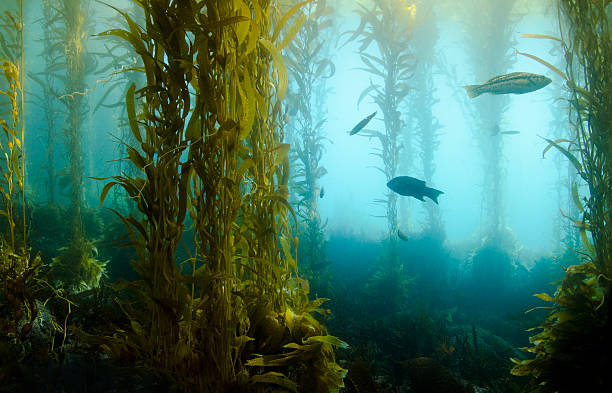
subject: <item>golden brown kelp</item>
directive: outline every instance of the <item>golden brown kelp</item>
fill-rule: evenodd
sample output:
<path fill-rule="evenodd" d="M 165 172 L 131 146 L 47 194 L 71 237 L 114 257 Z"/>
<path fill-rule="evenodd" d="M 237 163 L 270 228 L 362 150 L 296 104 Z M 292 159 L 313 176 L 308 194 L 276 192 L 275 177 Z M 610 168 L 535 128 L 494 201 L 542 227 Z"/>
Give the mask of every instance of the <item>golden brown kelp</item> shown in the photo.
<path fill-rule="evenodd" d="M 6 218 L 6 224 L 8 233 L 3 240 L 13 252 L 21 249 L 26 250 L 25 205 L 24 182 L 24 155 L 23 143 L 24 135 L 23 112 L 24 103 L 23 90 L 23 1 L 15 1 L 11 10 L 7 9 L 0 18 L 0 66 L 2 70 L 3 79 L 1 85 L 0 96 L 3 115 L 0 119 L 0 125 L 2 129 L 0 136 L 0 150 L 3 156 L 0 166 L 2 190 L 2 201 L 0 213 Z M 21 202 L 22 211 L 21 215 L 23 222 L 18 222 L 19 214 L 15 211 L 16 203 Z M 20 238 L 16 239 L 16 230 L 20 230 Z"/>
<path fill-rule="evenodd" d="M 169 374 L 180 391 L 216 392 L 225 391 L 257 392 L 282 390 L 298 391 L 327 392 L 340 386 L 343 370 L 335 364 L 332 346 L 342 342 L 325 334 L 325 330 L 311 315 L 323 301 L 308 302 L 306 284 L 292 277 L 297 265 L 290 251 L 298 242 L 291 238 L 291 212 L 288 200 L 288 145 L 282 144 L 281 103 L 289 80 L 280 52 L 283 42 L 279 38 L 284 25 L 299 6 L 281 15 L 275 2 L 137 1 L 144 11 L 146 25 L 142 28 L 123 12 L 129 29 L 112 29 L 102 34 L 126 39 L 142 59 L 146 83 L 143 88 L 129 87 L 126 100 L 130 129 L 139 146 L 127 147 L 130 162 L 138 169 L 137 176 L 116 176 L 102 190 L 101 201 L 115 184 L 122 186 L 136 203 L 143 218 L 121 217 L 129 229 L 139 258 L 132 263 L 143 280 L 130 285 L 138 289 L 146 306 L 140 311 L 125 303 L 125 309 L 132 322 L 130 332 L 119 332 L 112 338 L 101 338 L 107 351 L 118 358 L 128 355 Z M 193 244 L 188 261 L 175 261 L 175 253 L 181 237 L 187 212 L 193 221 Z M 267 366 L 274 367 L 275 372 L 264 372 Z M 255 353 L 265 355 L 249 361 Z"/>
<path fill-rule="evenodd" d="M 612 340 L 609 335 L 612 309 L 610 298 L 612 278 L 612 155 L 612 89 L 609 65 L 612 61 L 612 40 L 606 8 L 610 8 L 610 1 L 562 0 L 559 3 L 563 45 L 567 64 L 566 71 L 570 93 L 570 118 L 575 134 L 571 142 L 550 140 L 547 150 L 554 147 L 569 159 L 574 169 L 588 185 L 589 193 L 584 204 L 576 198 L 583 212 L 582 218 L 573 222 L 579 226 L 583 250 L 579 251 L 584 264 L 567 267 L 565 277 L 554 295 L 540 294 L 535 295 L 551 304 L 549 316 L 540 327 L 541 331 L 530 339 L 534 346 L 525 349 L 535 355 L 534 359 L 518 361 L 512 372 L 517 375 L 530 375 L 534 377 L 531 392 L 546 392 L 607 391 L 612 389 L 612 380 L 610 376 Z M 569 26 L 565 32 L 563 21 Z"/>
<path fill-rule="evenodd" d="M 324 189 L 320 182 L 321 177 L 326 174 L 326 169 L 320 165 L 324 150 L 324 136 L 325 112 L 319 109 L 325 106 L 325 80 L 334 74 L 334 63 L 329 59 L 334 10 L 325 0 L 307 5 L 301 21 L 303 25 L 293 40 L 284 50 L 286 62 L 291 82 L 285 102 L 290 119 L 287 125 L 287 141 L 292 144 L 294 162 L 290 190 L 296 197 L 296 212 L 299 218 L 298 230 L 300 241 L 300 270 L 303 276 L 307 278 L 315 292 L 322 294 L 329 280 L 328 263 L 325 258 L 324 226 L 318 211 L 318 199 L 324 197 Z"/>
<path fill-rule="evenodd" d="M 64 59 L 56 63 L 57 70 L 63 70 L 64 90 L 63 94 L 58 94 L 57 98 L 65 107 L 64 129 L 65 145 L 68 161 L 65 171 L 69 186 L 69 208 L 71 224 L 70 244 L 60 250 L 61 254 L 54 258 L 51 266 L 54 279 L 73 291 L 97 285 L 104 271 L 104 264 L 96 260 L 92 243 L 85 238 L 82 221 L 83 197 L 84 156 L 83 145 L 86 133 L 84 125 L 87 108 L 87 93 L 85 79 L 89 71 L 88 66 L 92 61 L 86 47 L 89 5 L 89 0 L 56 0 L 48 4 L 57 14 L 53 31 L 59 35 Z"/>

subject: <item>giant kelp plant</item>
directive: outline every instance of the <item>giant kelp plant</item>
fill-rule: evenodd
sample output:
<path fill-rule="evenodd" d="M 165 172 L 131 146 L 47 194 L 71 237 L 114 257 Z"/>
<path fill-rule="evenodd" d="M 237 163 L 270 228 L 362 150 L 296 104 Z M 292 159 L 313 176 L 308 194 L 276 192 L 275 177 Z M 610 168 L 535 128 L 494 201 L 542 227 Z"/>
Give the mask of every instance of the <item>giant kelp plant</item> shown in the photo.
<path fill-rule="evenodd" d="M 9 4 L 0 18 L 0 66 L 2 70 L 0 81 L 0 104 L 3 109 L 0 118 L 0 147 L 3 157 L 0 163 L 0 214 L 2 216 L 0 240 L 0 351 L 3 355 L 0 361 L 0 385 L 4 385 L 10 377 L 6 371 L 12 369 L 12 364 L 22 353 L 20 344 L 26 339 L 31 330 L 38 311 L 37 305 L 33 294 L 33 284 L 40 266 L 40 259 L 30 257 L 27 245 L 25 191 L 24 193 L 25 175 L 24 131 L 23 111 L 24 107 L 23 86 L 24 77 L 23 70 L 24 57 L 23 34 L 23 2 L 19 0 Z"/>
<path fill-rule="evenodd" d="M 87 106 L 86 76 L 91 70 L 91 59 L 85 44 L 88 32 L 88 0 L 56 0 L 48 5 L 55 8 L 57 24 L 53 31 L 59 35 L 55 38 L 63 49 L 64 59 L 56 64 L 63 72 L 64 92 L 56 97 L 64 106 L 64 131 L 66 154 L 68 160 L 64 175 L 69 179 L 66 183 L 69 189 L 70 237 L 70 244 L 62 248 L 60 255 L 54 258 L 52 265 L 54 279 L 71 290 L 78 290 L 97 286 L 104 272 L 104 264 L 95 258 L 93 244 L 85 237 L 82 220 L 82 215 L 84 200 L 83 186 L 84 170 L 83 162 L 84 152 L 83 147 Z"/>
<path fill-rule="evenodd" d="M 37 106 L 44 111 L 44 130 L 46 147 L 44 164 L 39 167 L 45 171 L 46 193 L 47 198 L 45 202 L 50 205 L 56 203 L 56 193 L 57 181 L 56 160 L 57 126 L 60 122 L 58 103 L 57 97 L 61 94 L 57 93 L 58 81 L 61 77 L 57 73 L 58 60 L 63 56 L 62 44 L 61 39 L 54 28 L 54 22 L 58 17 L 57 9 L 51 6 L 50 0 L 44 0 L 42 9 L 43 13 L 41 21 L 43 32 L 43 37 L 41 41 L 43 48 L 40 54 L 44 63 L 44 70 L 36 74 L 29 74 L 30 78 L 34 81 L 41 93 L 28 92 L 36 101 Z"/>
<path fill-rule="evenodd" d="M 361 131 L 362 135 L 377 139 L 380 143 L 380 148 L 373 154 L 381 158 L 381 166 L 376 167 L 385 177 L 386 182 L 397 176 L 399 157 L 402 147 L 399 139 L 405 128 L 405 123 L 401 118 L 401 108 L 412 88 L 409 83 L 416 68 L 416 56 L 413 52 L 411 44 L 413 30 L 417 22 L 416 13 L 416 6 L 405 1 L 375 0 L 370 9 L 360 4 L 360 9 L 354 11 L 360 16 L 360 24 L 356 30 L 350 32 L 349 42 L 359 38 L 359 53 L 364 65 L 363 70 L 370 74 L 374 80 L 361 94 L 359 101 L 369 95 L 380 109 L 383 116 L 384 131 L 366 130 Z M 371 284 L 373 288 L 387 289 L 394 288 L 390 293 L 396 294 L 388 301 L 391 305 L 398 303 L 399 297 L 403 290 L 402 266 L 399 261 L 397 248 L 398 230 L 397 194 L 389 191 L 386 198 L 375 201 L 385 205 L 388 233 L 388 246 L 380 260 L 381 267 Z M 378 51 L 374 53 L 366 52 L 374 43 Z"/>
<path fill-rule="evenodd" d="M 119 11 L 128 22 L 128 29 L 112 29 L 102 34 L 127 40 L 142 60 L 147 85 L 129 88 L 125 98 L 130 128 L 137 145 L 128 147 L 129 160 L 138 170 L 136 176 L 118 175 L 102 189 L 101 201 L 113 186 L 122 186 L 137 205 L 142 218 L 120 216 L 128 228 L 138 256 L 132 263 L 142 280 L 127 285 L 137 290 L 144 304 L 141 309 L 126 302 L 122 305 L 131 322 L 131 329 L 118 331 L 112 337 L 100 338 L 104 349 L 118 359 L 134 359 L 169 373 L 180 391 L 218 392 L 225 391 L 256 391 L 333 392 L 342 384 L 343 371 L 335 362 L 332 347 L 343 342 L 326 334 L 325 329 L 311 315 L 325 300 L 308 301 L 308 283 L 296 277 L 297 263 L 291 251 L 298 247 L 298 238 L 291 235 L 295 218 L 288 201 L 289 145 L 282 143 L 282 100 L 288 87 L 288 76 L 280 51 L 291 41 L 291 35 L 280 35 L 288 20 L 308 2 L 301 2 L 282 15 L 276 1 L 185 1 L 152 0 L 134 2 L 144 8 L 145 27 L 138 26 L 128 14 Z M 193 246 L 187 261 L 175 261 L 175 254 L 184 230 L 187 213 L 193 222 Z"/>
<path fill-rule="evenodd" d="M 287 141 L 292 144 L 296 164 L 293 172 L 290 190 L 297 199 L 294 205 L 299 219 L 298 230 L 301 241 L 300 250 L 300 271 L 309 281 L 315 293 L 323 293 L 329 276 L 329 264 L 325 257 L 325 244 L 324 225 L 318 211 L 318 199 L 324 197 L 324 188 L 319 181 L 326 173 L 326 169 L 320 165 L 324 150 L 324 126 L 326 122 L 325 112 L 321 110 L 325 105 L 325 80 L 334 75 L 334 67 L 329 54 L 333 22 L 332 16 L 334 11 L 327 1 L 307 4 L 302 27 L 285 50 L 285 58 L 291 82 L 285 102 L 290 119 L 287 125 Z"/>
<path fill-rule="evenodd" d="M 438 140 L 440 124 L 433 114 L 433 107 L 438 101 L 434 95 L 436 91 L 433 79 L 433 72 L 437 55 L 435 48 L 439 35 L 438 27 L 436 23 L 436 15 L 432 13 L 415 29 L 413 44 L 419 60 L 413 78 L 414 94 L 410 96 L 410 109 L 411 117 L 415 123 L 413 132 L 415 139 L 419 142 L 420 154 L 423 177 L 427 184 L 432 184 L 435 170 L 435 153 L 439 144 Z M 424 205 L 427 212 L 425 223 L 425 231 L 439 235 L 442 230 L 440 212 L 432 202 Z"/>
<path fill-rule="evenodd" d="M 362 93 L 359 101 L 369 95 L 382 111 L 384 125 L 384 132 L 365 130 L 360 134 L 379 139 L 381 147 L 374 155 L 381 157 L 382 167 L 376 168 L 385 175 L 386 182 L 397 176 L 399 154 L 402 148 L 398 140 L 406 124 L 401 118 L 400 108 L 412 88 L 408 83 L 416 69 L 416 57 L 411 48 L 412 31 L 416 23 L 416 6 L 405 1 L 375 0 L 370 9 L 362 5 L 355 11 L 361 18 L 359 27 L 352 34 L 348 41 L 359 39 L 359 53 L 364 64 L 363 69 L 377 79 L 379 83 L 372 83 Z M 398 220 L 397 213 L 397 195 L 389 191 L 386 199 L 379 201 L 385 204 L 390 239 L 397 239 Z M 371 44 L 375 44 L 378 50 L 377 54 L 366 53 Z"/>
<path fill-rule="evenodd" d="M 531 338 L 533 346 L 525 349 L 536 355 L 532 360 L 518 361 L 512 373 L 519 375 L 530 375 L 534 377 L 531 392 L 609 391 L 612 387 L 610 374 L 612 341 L 610 337 L 612 274 L 612 94 L 610 71 L 612 56 L 612 35 L 606 10 L 610 8 L 610 1 L 576 0 L 559 0 L 561 30 L 566 62 L 566 78 L 570 93 L 570 119 L 575 134 L 569 142 L 549 140 L 549 148 L 554 147 L 567 157 L 580 177 L 587 183 L 589 194 L 583 197 L 584 202 L 582 218 L 574 221 L 579 226 L 583 246 L 579 252 L 583 260 L 583 264 L 567 267 L 565 277 L 554 295 L 541 294 L 535 295 L 551 303 L 549 316 L 540 327 L 541 331 Z"/>
<path fill-rule="evenodd" d="M 464 43 L 475 80 L 483 82 L 494 76 L 509 72 L 514 59 L 512 34 L 514 34 L 514 26 L 518 21 L 517 15 L 512 12 L 516 0 L 473 0 L 463 4 L 470 21 Z M 466 109 L 474 124 L 474 134 L 482 153 L 484 166 L 483 177 L 483 195 L 484 226 L 481 230 L 481 236 L 499 242 L 505 230 L 505 216 L 503 208 L 503 169 L 502 165 L 503 147 L 503 134 L 499 134 L 503 115 L 508 107 L 509 99 L 507 95 L 488 95 L 467 103 Z M 473 21 L 473 15 L 478 15 L 477 19 Z M 463 92 L 461 97 L 466 97 Z"/>

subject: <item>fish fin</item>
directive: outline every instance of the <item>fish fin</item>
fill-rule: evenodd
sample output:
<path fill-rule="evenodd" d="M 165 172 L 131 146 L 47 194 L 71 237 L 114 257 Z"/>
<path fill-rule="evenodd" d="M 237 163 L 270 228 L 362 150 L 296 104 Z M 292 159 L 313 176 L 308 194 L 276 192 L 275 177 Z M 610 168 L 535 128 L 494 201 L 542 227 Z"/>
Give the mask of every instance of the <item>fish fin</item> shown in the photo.
<path fill-rule="evenodd" d="M 470 98 L 474 98 L 482 94 L 478 89 L 480 88 L 480 85 L 469 85 L 465 86 L 460 86 L 465 89 L 467 93 Z"/>
<path fill-rule="evenodd" d="M 431 200 L 437 204 L 438 204 L 438 197 L 440 194 L 444 194 L 444 192 L 433 188 L 429 188 L 429 186 L 427 189 L 428 193 L 426 196 L 430 198 Z"/>

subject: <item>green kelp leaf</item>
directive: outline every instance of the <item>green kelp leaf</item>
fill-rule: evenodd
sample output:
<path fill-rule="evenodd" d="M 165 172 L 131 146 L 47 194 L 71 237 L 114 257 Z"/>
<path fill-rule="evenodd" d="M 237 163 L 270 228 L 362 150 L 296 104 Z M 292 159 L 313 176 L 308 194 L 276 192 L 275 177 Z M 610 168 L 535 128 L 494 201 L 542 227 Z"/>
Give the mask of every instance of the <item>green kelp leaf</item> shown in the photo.
<path fill-rule="evenodd" d="M 581 177 L 586 180 L 583 172 L 581 163 L 575 156 L 562 146 L 557 143 L 562 140 L 553 141 L 547 138 L 540 137 L 550 144 L 544 151 L 543 154 L 552 146 L 556 148 L 563 154 L 567 157 L 576 169 Z"/>
<path fill-rule="evenodd" d="M 537 297 L 542 300 L 549 302 L 554 302 L 554 299 L 549 295 L 545 293 L 541 293 L 537 294 L 532 295 L 536 297 Z"/>
<path fill-rule="evenodd" d="M 564 42 L 559 38 L 554 36 L 541 34 L 535 34 L 523 33 L 520 38 L 529 38 L 546 39 L 555 40 L 559 42 Z"/>
<path fill-rule="evenodd" d="M 596 252 L 595 248 L 593 244 L 589 239 L 587 234 L 586 227 L 583 225 L 579 227 L 579 232 L 580 238 L 584 248 L 591 256 L 595 256 Z"/>
<path fill-rule="evenodd" d="M 330 300 L 329 298 L 318 298 L 314 300 L 309 302 L 306 306 L 303 311 L 307 313 L 308 313 L 312 312 L 316 310 L 324 303 Z"/>
<path fill-rule="evenodd" d="M 584 212 L 584 207 L 580 198 L 578 190 L 578 186 L 577 182 L 573 182 L 572 185 L 572 189 L 571 191 L 572 195 L 572 199 L 575 205 L 580 211 L 580 212 Z"/>
<path fill-rule="evenodd" d="M 521 52 L 515 49 L 515 53 L 532 59 L 540 63 L 548 68 L 560 76 L 565 80 L 567 81 L 569 80 L 567 76 L 561 71 L 558 68 L 544 60 L 534 55 L 533 55 L 526 53 Z"/>
<path fill-rule="evenodd" d="M 110 183 L 106 183 L 103 188 L 100 195 L 100 203 L 99 207 L 102 207 L 104 201 L 108 193 L 112 187 L 122 183 L 116 182 L 108 182 Z"/>
<path fill-rule="evenodd" d="M 297 384 L 282 373 L 274 372 L 269 372 L 259 375 L 255 375 L 249 379 L 253 383 L 259 383 L 272 384 L 280 386 L 292 392 L 297 392 Z"/>
<path fill-rule="evenodd" d="M 345 342 L 334 336 L 327 335 L 325 336 L 313 336 L 309 337 L 305 340 L 304 341 L 305 344 L 312 344 L 316 342 L 321 343 L 327 344 L 338 347 L 343 348 L 348 348 L 348 344 Z"/>
<path fill-rule="evenodd" d="M 126 149 L 129 157 L 129 159 L 137 168 L 142 170 L 145 167 L 146 163 L 145 159 L 141 156 L 139 152 L 133 148 L 127 145 Z"/>
<path fill-rule="evenodd" d="M 126 93 L 126 109 L 128 116 L 129 123 L 132 133 L 138 142 L 143 143 L 136 115 L 135 106 L 135 91 L 136 87 L 133 82 L 128 89 Z"/>
<path fill-rule="evenodd" d="M 276 41 L 285 25 L 288 21 L 294 14 L 300 10 L 300 8 L 315 0 L 307 0 L 293 6 L 285 15 L 283 15 L 278 24 L 275 28 L 272 38 L 272 42 Z"/>
<path fill-rule="evenodd" d="M 297 18 L 295 22 L 278 47 L 279 50 L 283 50 L 289 43 L 291 43 L 299 31 L 302 27 L 306 20 L 306 15 L 302 12 L 301 15 Z"/>
<path fill-rule="evenodd" d="M 278 75 L 278 89 L 277 93 L 279 100 L 283 99 L 286 93 L 288 86 L 288 73 L 284 62 L 281 54 L 278 48 L 274 46 L 274 44 L 266 39 L 262 38 L 258 41 L 271 55 L 275 65 Z"/>
<path fill-rule="evenodd" d="M 237 85 L 241 103 L 242 113 L 240 120 L 240 130 L 238 139 L 241 141 L 250 135 L 252 130 L 257 109 L 256 104 L 256 92 L 251 81 L 251 77 L 245 75 L 243 83 L 237 83 Z"/>

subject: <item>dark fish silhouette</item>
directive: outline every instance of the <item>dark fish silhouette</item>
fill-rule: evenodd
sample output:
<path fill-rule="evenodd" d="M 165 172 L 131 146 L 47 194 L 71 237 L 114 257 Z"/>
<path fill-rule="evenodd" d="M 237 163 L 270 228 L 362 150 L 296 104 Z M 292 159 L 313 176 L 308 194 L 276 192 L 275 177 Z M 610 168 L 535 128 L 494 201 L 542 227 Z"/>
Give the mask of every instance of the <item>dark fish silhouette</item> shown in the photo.
<path fill-rule="evenodd" d="M 408 241 L 409 240 L 407 236 L 402 232 L 398 228 L 397 232 L 398 238 L 404 241 Z"/>
<path fill-rule="evenodd" d="M 393 191 L 404 196 L 411 196 L 422 201 L 424 201 L 423 197 L 425 196 L 429 198 L 437 204 L 438 204 L 438 196 L 443 193 L 442 191 L 432 188 L 426 186 L 424 181 L 408 176 L 401 176 L 391 179 L 386 185 Z"/>
<path fill-rule="evenodd" d="M 484 93 L 497 94 L 522 94 L 538 90 L 546 86 L 551 83 L 551 79 L 545 76 L 541 75 L 523 72 L 517 72 L 494 77 L 480 85 L 474 85 L 462 86 L 466 91 L 470 98 L 474 98 Z"/>
<path fill-rule="evenodd" d="M 357 133 L 364 128 L 377 113 L 377 111 L 375 111 L 375 112 L 359 122 L 348 134 L 353 135 Z"/>
<path fill-rule="evenodd" d="M 510 135 L 520 134 L 520 131 L 517 131 L 511 130 L 509 131 L 502 131 L 501 134 Z"/>
<path fill-rule="evenodd" d="M 319 195 L 320 198 L 323 198 L 325 194 L 325 190 L 324 187 L 321 187 Z"/>

